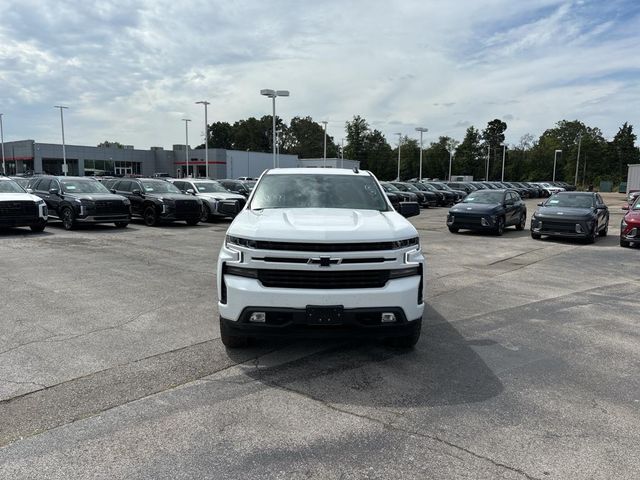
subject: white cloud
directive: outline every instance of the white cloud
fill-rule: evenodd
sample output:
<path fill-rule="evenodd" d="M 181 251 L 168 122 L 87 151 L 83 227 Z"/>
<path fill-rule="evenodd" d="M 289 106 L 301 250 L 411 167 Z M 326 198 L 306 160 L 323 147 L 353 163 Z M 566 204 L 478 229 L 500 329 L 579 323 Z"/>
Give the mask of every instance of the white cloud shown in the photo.
<path fill-rule="evenodd" d="M 559 120 L 577 118 L 612 135 L 621 123 L 634 120 L 629 105 L 637 105 L 640 95 L 633 74 L 638 72 L 638 16 L 630 13 L 634 3 L 621 1 L 593 15 L 593 5 L 560 0 L 517 2 L 506 0 L 451 2 L 442 0 L 401 2 L 395 6 L 383 1 L 259 2 L 198 1 L 187 4 L 165 0 L 147 1 L 56 2 L 55 10 L 45 2 L 12 0 L 0 7 L 0 17 L 7 19 L 0 25 L 0 111 L 5 111 L 6 139 L 34 138 L 40 141 L 58 141 L 57 118 L 51 106 L 60 102 L 70 105 L 65 124 L 70 143 L 93 144 L 108 138 L 143 148 L 153 145 L 167 146 L 184 141 L 184 127 L 180 119 L 189 116 L 200 126 L 203 113 L 196 100 L 209 99 L 209 121 L 231 121 L 271 113 L 271 103 L 257 92 L 262 88 L 290 89 L 292 97 L 277 99 L 277 112 L 287 120 L 296 114 L 329 121 L 328 132 L 340 141 L 345 121 L 358 114 L 389 136 L 398 129 L 412 136 L 416 125 L 429 127 L 429 140 L 447 134 L 461 139 L 468 124 L 481 129 L 494 117 L 508 117 L 507 141 L 514 142 L 525 132 L 539 134 Z"/>

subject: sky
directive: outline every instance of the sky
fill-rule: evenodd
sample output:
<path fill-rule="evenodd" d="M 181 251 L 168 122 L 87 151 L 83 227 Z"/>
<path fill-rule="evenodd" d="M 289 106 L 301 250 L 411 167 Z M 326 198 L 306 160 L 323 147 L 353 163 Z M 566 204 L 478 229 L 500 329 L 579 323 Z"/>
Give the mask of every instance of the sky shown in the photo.
<path fill-rule="evenodd" d="M 560 120 L 579 120 L 602 131 L 610 139 L 625 121 L 637 126 L 640 107 L 640 2 L 636 0 L 462 0 L 336 1 L 254 0 L 131 1 L 5 0 L 0 3 L 0 101 L 5 141 L 32 139 L 42 143 L 61 143 L 60 113 L 53 105 L 63 105 L 66 144 L 95 145 L 107 139 L 141 148 L 185 143 L 185 118 L 189 118 L 189 144 L 203 143 L 205 109 L 195 101 L 208 100 L 208 123 L 271 115 L 272 101 L 258 93 L 265 88 L 290 90 L 290 96 L 276 99 L 276 113 L 288 123 L 296 115 L 328 122 L 327 130 L 337 143 L 345 136 L 344 123 L 359 114 L 374 128 L 383 132 L 391 144 L 397 141 L 396 131 L 417 139 L 416 127 L 426 127 L 425 144 L 445 134 L 461 141 L 468 126 L 484 129 L 488 121 L 498 117 L 507 123 L 506 143 L 516 145 L 524 134 L 539 135 Z"/>

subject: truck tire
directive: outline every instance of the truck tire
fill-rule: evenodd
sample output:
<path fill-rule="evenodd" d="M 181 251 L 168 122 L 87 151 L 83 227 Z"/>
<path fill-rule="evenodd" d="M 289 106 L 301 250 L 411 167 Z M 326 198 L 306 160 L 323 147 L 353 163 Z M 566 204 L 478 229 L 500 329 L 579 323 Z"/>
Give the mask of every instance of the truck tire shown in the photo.
<path fill-rule="evenodd" d="M 421 333 L 422 319 L 411 322 L 415 325 L 413 330 L 410 334 L 394 338 L 392 338 L 390 344 L 394 347 L 401 349 L 412 349 L 416 345 L 419 340 Z"/>
<path fill-rule="evenodd" d="M 243 348 L 248 345 L 248 338 L 244 336 L 232 335 L 229 331 L 224 322 L 222 318 L 220 318 L 220 327 L 221 341 L 225 347 L 230 349 Z"/>

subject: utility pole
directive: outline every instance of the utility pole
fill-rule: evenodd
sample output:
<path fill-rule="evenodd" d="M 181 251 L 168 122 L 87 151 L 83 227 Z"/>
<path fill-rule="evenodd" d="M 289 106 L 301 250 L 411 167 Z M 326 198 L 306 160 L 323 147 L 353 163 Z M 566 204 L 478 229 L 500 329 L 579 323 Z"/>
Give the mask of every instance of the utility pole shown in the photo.
<path fill-rule="evenodd" d="M 4 141 L 3 130 L 3 125 L 2 121 L 3 113 L 0 113 L 0 139 L 1 143 L 2 163 L 2 174 L 7 176 L 5 161 Z M 14 161 L 15 163 L 15 158 Z"/>
<path fill-rule="evenodd" d="M 428 129 L 423 127 L 416 127 L 415 130 L 420 132 L 420 144 L 419 165 L 419 179 L 421 182 L 422 178 L 423 156 L 423 133 L 428 131 Z M 449 171 L 449 175 L 450 177 L 450 173 Z"/>
<path fill-rule="evenodd" d="M 53 107 L 60 109 L 61 126 L 62 134 L 62 146 L 63 162 L 63 166 L 62 168 L 64 177 L 68 175 L 68 168 L 66 160 L 66 154 L 65 141 L 64 128 L 63 113 L 63 109 L 69 109 L 65 106 L 57 105 Z"/>
<path fill-rule="evenodd" d="M 189 173 L 189 154 L 188 133 L 188 122 L 192 121 L 189 119 L 183 119 L 181 120 L 185 122 L 185 149 L 186 171 L 186 178 L 190 178 Z"/>
<path fill-rule="evenodd" d="M 502 170 L 501 181 L 504 182 L 505 161 L 506 153 L 506 145 L 507 144 L 503 145 L 503 151 L 502 166 Z"/>
<path fill-rule="evenodd" d="M 490 154 L 490 145 L 488 145 L 487 148 L 488 148 L 487 152 L 486 171 L 485 177 L 485 181 L 489 181 L 489 172 Z"/>
<path fill-rule="evenodd" d="M 398 132 L 399 133 L 394 133 L 399 136 L 398 147 L 398 156 L 397 175 L 397 181 L 400 181 L 400 167 L 401 149 L 402 137 L 402 133 Z"/>
<path fill-rule="evenodd" d="M 581 142 L 582 134 L 578 134 L 578 149 L 576 161 L 576 169 L 574 183 L 575 184 L 577 189 L 578 177 L 579 161 L 581 146 Z"/>

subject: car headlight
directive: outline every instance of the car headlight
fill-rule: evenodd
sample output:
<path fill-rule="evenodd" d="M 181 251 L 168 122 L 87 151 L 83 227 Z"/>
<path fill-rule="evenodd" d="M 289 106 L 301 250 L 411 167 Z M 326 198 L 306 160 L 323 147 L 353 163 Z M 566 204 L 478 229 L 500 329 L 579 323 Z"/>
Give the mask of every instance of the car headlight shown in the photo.
<path fill-rule="evenodd" d="M 249 239 L 227 235 L 225 241 L 227 246 L 231 245 L 235 245 L 248 248 L 257 248 L 257 241 Z"/>
<path fill-rule="evenodd" d="M 622 219 L 621 224 L 621 229 L 625 229 L 628 225 L 624 219 Z"/>
<path fill-rule="evenodd" d="M 131 204 L 131 203 L 128 199 L 124 199 L 123 202 L 124 205 L 126 206 L 130 206 Z"/>
<path fill-rule="evenodd" d="M 36 200 L 36 204 L 39 206 L 41 206 L 45 205 L 45 201 L 41 199 L 37 201 Z"/>

